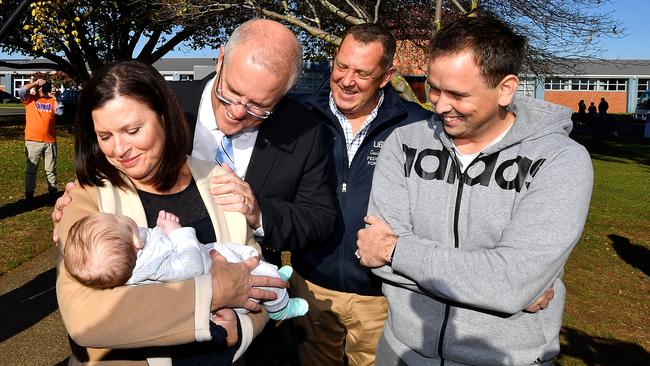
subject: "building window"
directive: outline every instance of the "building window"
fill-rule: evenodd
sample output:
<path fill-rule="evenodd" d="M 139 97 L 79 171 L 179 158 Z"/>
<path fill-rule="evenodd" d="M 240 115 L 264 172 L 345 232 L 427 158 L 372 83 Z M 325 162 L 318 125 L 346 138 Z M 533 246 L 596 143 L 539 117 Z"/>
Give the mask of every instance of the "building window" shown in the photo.
<path fill-rule="evenodd" d="M 580 79 L 571 79 L 569 84 L 570 86 L 570 90 L 586 91 L 593 90 L 597 90 L 597 82 L 600 80 L 594 79 L 589 79 L 584 78 Z"/>
<path fill-rule="evenodd" d="M 521 95 L 529 97 L 535 97 L 535 87 L 536 81 L 535 79 L 527 78 L 521 78 L 520 81 L 517 91 L 517 95 Z"/>
<path fill-rule="evenodd" d="M 194 75 L 192 74 L 180 74 L 180 81 L 193 81 L 194 79 Z"/>
<path fill-rule="evenodd" d="M 546 79 L 545 82 L 545 90 L 564 90 L 565 84 L 565 83 L 564 79 L 554 78 L 552 79 Z"/>
<path fill-rule="evenodd" d="M 647 90 L 650 90 L 650 79 L 639 79 L 638 84 L 637 94 L 637 98 L 640 98 L 643 93 Z"/>
<path fill-rule="evenodd" d="M 545 90 L 583 91 L 623 91 L 627 90 L 627 79 L 602 79 L 580 78 L 575 78 L 571 79 L 567 78 L 552 78 L 545 80 Z"/>
<path fill-rule="evenodd" d="M 19 95 L 18 91 L 22 86 L 31 82 L 31 76 L 29 75 L 14 75 L 13 80 L 13 95 L 17 98 L 19 98 Z"/>
<path fill-rule="evenodd" d="M 627 83 L 627 79 L 605 79 L 607 80 L 602 80 L 604 89 L 600 89 L 602 90 L 615 91 L 624 91 L 628 88 L 626 88 Z"/>

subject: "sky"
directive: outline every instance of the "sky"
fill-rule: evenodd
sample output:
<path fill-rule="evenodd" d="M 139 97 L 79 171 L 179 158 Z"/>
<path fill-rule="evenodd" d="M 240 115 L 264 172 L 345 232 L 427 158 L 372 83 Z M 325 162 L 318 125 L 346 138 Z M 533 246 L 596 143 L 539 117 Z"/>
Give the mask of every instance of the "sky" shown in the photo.
<path fill-rule="evenodd" d="M 650 0 L 613 0 L 609 7 L 614 12 L 613 18 L 620 20 L 627 34 L 626 37 L 619 39 L 603 40 L 603 45 L 608 49 L 602 57 L 608 59 L 650 59 L 650 48 L 648 39 L 650 38 L 650 28 L 647 23 L 650 19 Z"/>
<path fill-rule="evenodd" d="M 625 30 L 626 36 L 616 39 L 601 39 L 602 45 L 608 50 L 600 57 L 606 59 L 650 59 L 650 48 L 648 38 L 650 38 L 650 27 L 647 25 L 650 18 L 650 0 L 610 0 L 610 4 L 602 10 L 608 11 L 612 11 L 614 20 L 619 18 Z M 207 49 L 190 51 L 186 50 L 176 50 L 168 53 L 165 57 L 217 57 L 217 50 Z M 24 56 L 18 55 L 8 55 L 0 52 L 0 58 L 24 58 Z"/>

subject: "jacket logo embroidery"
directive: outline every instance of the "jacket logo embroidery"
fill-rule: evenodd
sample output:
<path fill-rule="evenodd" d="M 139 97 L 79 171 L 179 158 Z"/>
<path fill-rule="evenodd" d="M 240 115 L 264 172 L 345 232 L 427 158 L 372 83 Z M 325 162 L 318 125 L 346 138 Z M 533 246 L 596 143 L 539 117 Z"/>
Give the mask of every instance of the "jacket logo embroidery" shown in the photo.
<path fill-rule="evenodd" d="M 376 163 L 379 153 L 384 142 L 383 140 L 376 140 L 374 141 L 373 142 L 373 149 L 370 150 L 366 158 L 367 160 L 367 164 L 373 167 Z"/>
<path fill-rule="evenodd" d="M 500 151 L 491 155 L 478 157 L 478 162 L 472 166 L 483 166 L 483 171 L 476 175 L 467 177 L 465 184 L 472 186 L 479 184 L 486 187 L 490 185 L 491 179 L 494 175 L 494 182 L 504 190 L 514 190 L 519 193 L 523 187 L 529 188 L 530 182 L 527 178 L 533 178 L 546 159 L 533 160 L 520 156 L 500 162 L 497 166 Z M 406 157 L 404 165 L 404 171 L 405 177 L 409 178 L 413 170 L 419 177 L 425 180 L 445 180 L 449 184 L 454 184 L 456 179 L 456 164 L 448 150 L 424 149 L 420 151 L 403 144 L 402 147 Z M 432 157 L 438 160 L 438 166 L 432 171 L 425 170 L 422 163 L 426 157 Z M 516 175 L 512 177 L 512 169 L 516 169 Z M 475 173 L 476 169 L 471 172 Z"/>

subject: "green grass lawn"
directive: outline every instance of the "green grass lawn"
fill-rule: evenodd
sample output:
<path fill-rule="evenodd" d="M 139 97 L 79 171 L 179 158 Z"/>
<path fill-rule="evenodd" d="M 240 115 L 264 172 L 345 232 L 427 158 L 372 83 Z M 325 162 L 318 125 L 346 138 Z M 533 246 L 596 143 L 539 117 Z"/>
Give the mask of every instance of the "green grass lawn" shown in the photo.
<path fill-rule="evenodd" d="M 650 361 L 650 240 L 650 145 L 648 141 L 618 142 L 579 135 L 577 139 L 587 147 L 591 153 L 595 176 L 594 189 L 588 219 L 581 239 L 571 256 L 566 267 L 564 281 L 568 291 L 563 325 L 562 354 L 557 363 L 563 365 L 647 365 Z"/>
<path fill-rule="evenodd" d="M 0 116 L 0 188 L 0 255 L 0 275 L 23 263 L 53 245 L 51 238 L 52 225 L 50 218 L 52 207 L 46 202 L 47 184 L 41 161 L 38 168 L 37 185 L 35 193 L 37 205 L 33 208 L 26 207 L 24 200 L 24 173 L 26 164 L 24 154 L 24 116 Z M 59 188 L 62 189 L 64 183 L 73 180 L 74 175 L 73 162 L 73 137 L 62 129 L 57 129 L 57 176 Z"/>
<path fill-rule="evenodd" d="M 577 134 L 577 139 L 587 147 L 592 155 L 595 174 L 595 183 L 590 212 L 582 238 L 573 252 L 566 267 L 564 281 L 568 290 L 562 335 L 562 352 L 557 361 L 559 365 L 647 365 L 650 359 L 650 204 L 650 142 L 641 140 L 616 140 Z M 23 202 L 23 177 L 25 165 L 23 154 L 22 121 L 0 116 L 0 253 L 0 275 L 14 268 L 52 245 L 51 238 L 50 206 L 45 203 L 34 209 L 27 209 Z M 62 130 L 57 130 L 59 155 L 57 168 L 60 185 L 73 179 L 73 137 Z M 45 195 L 47 186 L 40 167 L 37 195 Z M 566 184 L 572 184 L 569 176 Z"/>
<path fill-rule="evenodd" d="M 0 103 L 0 108 L 5 109 L 23 109 L 24 111 L 24 105 L 21 103 Z"/>

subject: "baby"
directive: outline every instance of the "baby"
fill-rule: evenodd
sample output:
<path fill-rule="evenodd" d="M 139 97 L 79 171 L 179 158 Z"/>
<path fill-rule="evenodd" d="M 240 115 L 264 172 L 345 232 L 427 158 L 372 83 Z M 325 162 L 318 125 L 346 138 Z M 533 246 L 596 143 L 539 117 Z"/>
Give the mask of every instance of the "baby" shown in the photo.
<path fill-rule="evenodd" d="M 212 247 L 231 263 L 239 262 L 254 256 L 259 256 L 255 248 L 239 244 L 225 244 L 215 243 L 204 245 L 198 242 L 194 228 L 188 227 L 181 227 L 178 216 L 160 210 L 156 225 L 153 229 L 139 228 L 133 220 L 126 216 L 103 213 L 92 214 L 76 222 L 70 229 L 64 251 L 64 263 L 67 270 L 73 277 L 86 286 L 103 289 L 125 285 L 138 285 L 150 283 L 186 280 L 210 272 L 211 262 L 209 252 Z M 263 303 L 271 319 L 282 320 L 304 315 L 308 309 L 308 303 L 302 298 L 289 298 L 285 288 L 267 288 L 277 293 L 277 299 Z M 286 281 L 293 273 L 291 266 L 285 266 L 280 269 L 269 263 L 261 261 L 251 274 L 277 277 Z M 246 309 L 235 309 L 239 312 L 246 312 Z"/>

